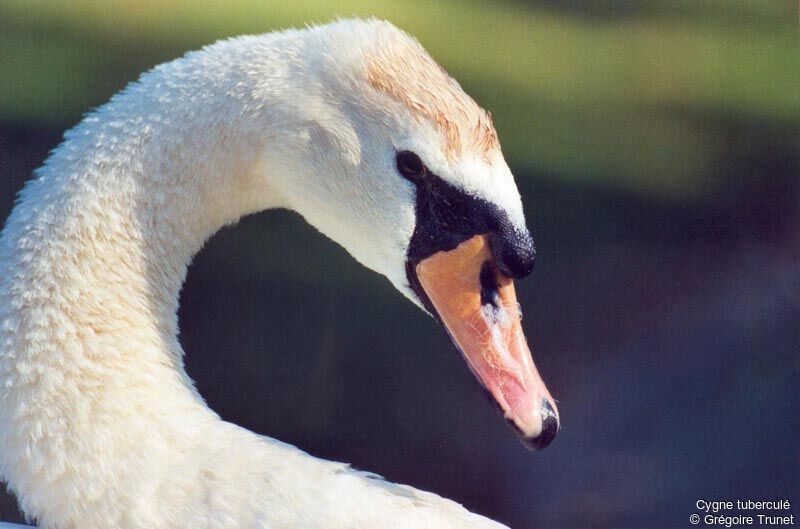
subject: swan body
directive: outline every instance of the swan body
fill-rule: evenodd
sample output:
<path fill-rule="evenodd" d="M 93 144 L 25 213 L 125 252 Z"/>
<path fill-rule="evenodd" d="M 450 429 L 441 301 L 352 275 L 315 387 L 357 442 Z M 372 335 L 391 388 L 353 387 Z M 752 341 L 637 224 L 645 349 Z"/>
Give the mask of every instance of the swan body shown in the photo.
<path fill-rule="evenodd" d="M 397 174 L 396 151 L 413 149 L 444 184 L 493 205 L 519 234 L 525 229 L 519 194 L 500 152 L 489 117 L 436 65 L 413 39 L 384 21 L 342 20 L 326 26 L 227 40 L 153 69 L 65 134 L 65 139 L 25 188 L 0 237 L 0 477 L 18 497 L 21 509 L 43 529 L 312 528 L 339 529 L 498 528 L 502 526 L 435 495 L 391 483 L 343 464 L 320 460 L 288 445 L 225 422 L 207 407 L 184 370 L 177 320 L 178 295 L 191 258 L 215 231 L 249 213 L 276 207 L 292 208 L 368 267 L 386 276 L 406 297 L 430 310 L 407 279 L 407 256 L 418 223 L 414 184 Z"/>

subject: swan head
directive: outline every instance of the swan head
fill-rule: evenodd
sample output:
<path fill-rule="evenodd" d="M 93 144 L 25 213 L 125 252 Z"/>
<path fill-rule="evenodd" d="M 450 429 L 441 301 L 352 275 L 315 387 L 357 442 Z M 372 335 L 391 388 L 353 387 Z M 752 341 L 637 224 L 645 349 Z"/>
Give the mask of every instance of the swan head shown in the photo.
<path fill-rule="evenodd" d="M 312 58 L 304 61 L 290 59 L 283 103 L 269 112 L 269 120 L 293 124 L 270 138 L 262 160 L 266 179 L 286 206 L 299 212 L 314 226 L 349 251 L 361 263 L 387 277 L 399 291 L 440 321 L 478 380 L 529 448 L 547 447 L 559 429 L 557 408 L 534 365 L 520 325 L 520 312 L 512 282 L 531 273 L 535 251 L 525 221 L 519 192 L 502 154 L 490 114 L 477 105 L 414 39 L 385 21 L 345 20 L 310 30 L 292 56 Z"/>

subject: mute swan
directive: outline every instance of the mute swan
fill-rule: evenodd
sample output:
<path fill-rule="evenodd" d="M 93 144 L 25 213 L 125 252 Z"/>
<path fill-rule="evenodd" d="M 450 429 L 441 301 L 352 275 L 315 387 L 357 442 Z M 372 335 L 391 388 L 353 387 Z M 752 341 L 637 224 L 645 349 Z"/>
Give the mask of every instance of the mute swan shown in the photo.
<path fill-rule="evenodd" d="M 556 407 L 535 368 L 521 330 L 512 279 L 530 273 L 534 252 L 516 185 L 503 158 L 490 117 L 435 63 L 415 40 L 385 21 L 341 20 L 325 26 L 225 40 L 151 70 L 73 128 L 22 192 L 0 238 L 0 476 L 17 496 L 22 509 L 43 528 L 72 529 L 264 528 L 387 529 L 503 527 L 436 495 L 390 483 L 342 464 L 316 459 L 291 446 L 224 422 L 204 404 L 184 369 L 177 322 L 178 296 L 190 259 L 215 231 L 249 213 L 276 207 L 293 208 L 367 267 L 386 276 L 399 291 L 440 321 L 502 413 L 531 449 L 548 445 L 558 428 Z"/>

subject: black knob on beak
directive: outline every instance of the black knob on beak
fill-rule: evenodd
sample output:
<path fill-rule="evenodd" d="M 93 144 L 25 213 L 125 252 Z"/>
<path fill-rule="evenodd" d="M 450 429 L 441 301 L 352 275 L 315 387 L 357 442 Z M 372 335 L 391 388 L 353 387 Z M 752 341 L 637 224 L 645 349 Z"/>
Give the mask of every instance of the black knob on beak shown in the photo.
<path fill-rule="evenodd" d="M 519 229 L 511 224 L 507 219 L 502 219 L 491 237 L 491 248 L 499 269 L 507 277 L 518 279 L 528 276 L 532 272 L 535 259 L 535 247 L 531 236 L 527 229 Z"/>

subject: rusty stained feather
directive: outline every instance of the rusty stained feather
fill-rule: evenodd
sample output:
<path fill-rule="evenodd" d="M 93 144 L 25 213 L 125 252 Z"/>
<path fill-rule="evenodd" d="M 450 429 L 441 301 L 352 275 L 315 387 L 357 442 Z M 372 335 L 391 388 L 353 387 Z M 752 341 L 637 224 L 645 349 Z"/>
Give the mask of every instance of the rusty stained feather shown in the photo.
<path fill-rule="evenodd" d="M 447 157 L 451 162 L 463 154 L 466 148 L 471 148 L 489 164 L 499 147 L 499 141 L 492 122 L 491 114 L 481 108 L 439 64 L 434 61 L 416 41 L 404 39 L 386 43 L 386 47 L 367 57 L 367 76 L 369 84 L 405 105 L 419 118 L 431 120 L 441 132 L 445 139 Z"/>

